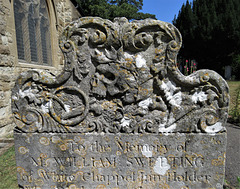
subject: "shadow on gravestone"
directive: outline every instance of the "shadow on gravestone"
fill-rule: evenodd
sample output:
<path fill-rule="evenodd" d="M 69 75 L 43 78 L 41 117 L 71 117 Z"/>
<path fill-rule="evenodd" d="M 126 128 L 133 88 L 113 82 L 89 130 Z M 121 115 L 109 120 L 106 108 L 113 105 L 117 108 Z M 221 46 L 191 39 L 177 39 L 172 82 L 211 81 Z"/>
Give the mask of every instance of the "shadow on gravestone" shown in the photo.
<path fill-rule="evenodd" d="M 176 65 L 176 58 L 181 45 L 181 36 L 179 32 L 172 24 L 156 20 L 150 19 L 128 22 L 127 18 L 116 18 L 114 22 L 96 17 L 83 17 L 69 25 L 65 30 L 60 41 L 60 45 L 65 57 L 65 66 L 61 75 L 55 76 L 47 72 L 31 71 L 22 73 L 17 80 L 12 93 L 12 109 L 17 125 L 14 131 L 18 182 L 20 187 L 25 188 L 89 189 L 94 188 L 127 188 L 132 189 L 185 188 L 222 188 L 225 172 L 226 131 L 224 126 L 226 122 L 229 101 L 228 86 L 224 79 L 214 71 L 208 70 L 200 70 L 188 76 L 182 75 Z"/>

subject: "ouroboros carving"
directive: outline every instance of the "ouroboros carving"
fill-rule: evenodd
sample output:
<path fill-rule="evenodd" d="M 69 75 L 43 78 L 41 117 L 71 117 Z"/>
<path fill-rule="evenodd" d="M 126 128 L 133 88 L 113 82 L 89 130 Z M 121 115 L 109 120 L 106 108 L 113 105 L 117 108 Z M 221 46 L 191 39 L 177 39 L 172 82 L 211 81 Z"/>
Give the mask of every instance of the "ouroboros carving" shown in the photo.
<path fill-rule="evenodd" d="M 87 114 L 89 109 L 88 98 L 85 93 L 81 90 L 76 88 L 76 87 L 71 86 L 68 86 L 64 87 L 60 87 L 56 89 L 53 93 L 54 94 L 51 99 L 50 102 L 50 112 L 53 118 L 58 122 L 64 125 L 73 126 L 79 123 L 85 118 Z M 84 107 L 80 109 L 81 108 L 72 109 L 70 106 L 71 110 L 66 110 L 66 108 L 64 102 L 57 97 L 57 93 L 61 92 L 59 91 L 65 91 L 63 90 L 73 91 L 74 93 L 74 95 L 79 95 L 84 99 L 82 99 L 84 103 Z M 73 117 L 72 119 L 70 118 L 64 118 L 64 116 L 63 115 L 59 115 L 55 112 L 54 107 L 54 100 L 58 102 L 60 105 L 65 111 L 68 111 L 69 117 Z M 75 111 L 75 116 L 69 114 L 74 114 L 73 110 L 74 111 Z"/>

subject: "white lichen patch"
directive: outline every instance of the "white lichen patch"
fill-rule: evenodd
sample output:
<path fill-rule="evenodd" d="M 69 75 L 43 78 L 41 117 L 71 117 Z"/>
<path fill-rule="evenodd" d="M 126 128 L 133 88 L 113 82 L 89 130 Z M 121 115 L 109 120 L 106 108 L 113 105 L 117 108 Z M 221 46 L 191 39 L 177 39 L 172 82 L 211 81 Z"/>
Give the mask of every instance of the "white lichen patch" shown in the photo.
<path fill-rule="evenodd" d="M 49 113 L 50 102 L 48 102 L 44 104 L 41 104 L 41 109 L 43 112 L 44 113 Z"/>
<path fill-rule="evenodd" d="M 141 55 L 137 55 L 136 60 L 136 64 L 137 68 L 147 67 L 146 61 Z"/>
<path fill-rule="evenodd" d="M 135 76 L 132 76 L 127 78 L 129 81 L 136 81 L 134 77 Z"/>
<path fill-rule="evenodd" d="M 36 98 L 34 92 L 35 90 L 30 88 L 29 89 L 22 91 L 20 88 L 19 92 L 19 96 L 22 98 L 29 97 L 30 98 L 34 98 L 32 99 Z"/>
<path fill-rule="evenodd" d="M 151 105 L 150 104 L 154 103 L 153 102 L 151 98 L 148 98 L 144 100 L 140 102 L 139 101 L 139 105 L 138 103 L 139 107 L 142 107 L 144 109 L 149 109 L 147 108 Z"/>
<path fill-rule="evenodd" d="M 163 81 L 160 87 L 161 89 L 169 93 L 169 95 L 174 95 L 172 94 L 176 91 L 177 87 L 176 89 L 176 84 L 173 82 L 167 81 L 166 83 Z"/>
<path fill-rule="evenodd" d="M 192 100 L 194 103 L 206 101 L 207 99 L 207 94 L 205 92 L 201 91 L 199 92 L 195 92 L 192 96 Z"/>
<path fill-rule="evenodd" d="M 128 127 L 130 125 L 131 121 L 131 119 L 127 117 L 123 117 L 121 121 L 121 126 L 124 127 Z"/>
<path fill-rule="evenodd" d="M 174 131 L 176 129 L 177 125 L 176 124 L 172 124 L 172 125 L 168 127 L 164 127 L 166 126 L 162 124 L 163 125 L 159 125 L 159 132 L 162 133 L 170 133 Z"/>
<path fill-rule="evenodd" d="M 166 82 L 163 81 L 160 87 L 164 92 L 167 100 L 168 100 L 171 105 L 178 107 L 181 105 L 182 101 L 182 94 L 179 90 L 178 92 L 176 91 L 178 90 L 175 83 L 173 82 L 168 81 Z"/>
<path fill-rule="evenodd" d="M 167 158 L 163 157 L 164 156 L 159 156 L 157 159 L 155 164 L 153 168 L 154 172 L 161 175 L 165 175 L 168 170 L 170 169 L 170 165 L 168 163 Z"/>
<path fill-rule="evenodd" d="M 63 140 L 58 136 L 52 136 L 51 140 L 53 144 L 54 142 L 56 144 L 61 142 Z"/>
<path fill-rule="evenodd" d="M 68 105 L 64 104 L 64 108 L 66 112 L 70 112 L 71 109 L 70 105 Z"/>
<path fill-rule="evenodd" d="M 17 96 L 13 95 L 12 98 L 14 100 L 18 100 L 19 98 Z"/>
<path fill-rule="evenodd" d="M 149 145 L 147 144 L 143 146 L 142 152 L 143 156 L 148 157 L 146 158 L 151 157 L 152 157 L 152 151 L 150 149 Z"/>
<path fill-rule="evenodd" d="M 158 129 L 160 133 L 170 133 L 174 131 L 176 129 L 177 125 L 175 122 L 176 121 L 172 114 L 171 114 L 169 118 L 165 116 L 163 119 L 163 122 L 159 124 Z"/>
<path fill-rule="evenodd" d="M 182 101 L 182 94 L 183 93 L 179 92 L 175 94 L 169 98 L 170 101 L 169 102 L 171 105 L 179 107 L 181 105 Z"/>
<path fill-rule="evenodd" d="M 214 124 L 215 125 L 209 126 L 204 130 L 208 133 L 216 133 L 224 129 L 224 127 L 223 127 L 221 122 L 218 122 Z"/>

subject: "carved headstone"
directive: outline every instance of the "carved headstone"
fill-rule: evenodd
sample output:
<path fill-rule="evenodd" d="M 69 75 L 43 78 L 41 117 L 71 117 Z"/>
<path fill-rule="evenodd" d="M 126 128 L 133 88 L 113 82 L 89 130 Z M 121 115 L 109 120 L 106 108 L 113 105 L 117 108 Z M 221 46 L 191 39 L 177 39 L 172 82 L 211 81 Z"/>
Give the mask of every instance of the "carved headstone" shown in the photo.
<path fill-rule="evenodd" d="M 116 18 L 113 22 L 104 19 L 92 17 L 84 17 L 70 24 L 65 30 L 60 41 L 60 45 L 65 57 L 65 64 L 64 71 L 56 77 L 47 72 L 33 71 L 24 72 L 18 78 L 12 94 L 12 108 L 17 126 L 14 131 L 17 167 L 18 183 L 22 188 L 66 188 L 70 189 L 111 188 L 127 188 L 131 189 L 142 188 L 150 189 L 167 188 L 222 188 L 225 168 L 226 132 L 224 125 L 226 121 L 229 101 L 228 86 L 222 77 L 213 71 L 209 70 L 200 70 L 188 76 L 182 76 L 176 65 L 176 58 L 181 45 L 181 36 L 179 32 L 172 24 L 156 20 L 150 19 L 128 22 L 127 18 Z"/>

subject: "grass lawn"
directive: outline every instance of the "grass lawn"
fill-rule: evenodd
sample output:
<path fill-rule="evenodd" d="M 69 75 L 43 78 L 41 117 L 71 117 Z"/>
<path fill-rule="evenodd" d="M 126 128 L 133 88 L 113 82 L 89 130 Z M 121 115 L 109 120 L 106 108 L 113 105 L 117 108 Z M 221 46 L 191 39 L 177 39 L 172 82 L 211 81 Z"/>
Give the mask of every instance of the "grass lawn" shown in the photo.
<path fill-rule="evenodd" d="M 15 157 L 15 150 L 13 145 L 12 147 L 8 149 L 8 151 L 4 153 L 4 154 L 0 156 L 0 189 L 18 189 L 17 180 L 16 168 Z"/>
<path fill-rule="evenodd" d="M 229 85 L 230 95 L 230 105 L 229 110 L 233 109 L 233 108 L 235 104 L 236 97 L 236 93 L 235 92 L 238 87 L 240 87 L 240 81 L 227 81 L 228 85 Z"/>

